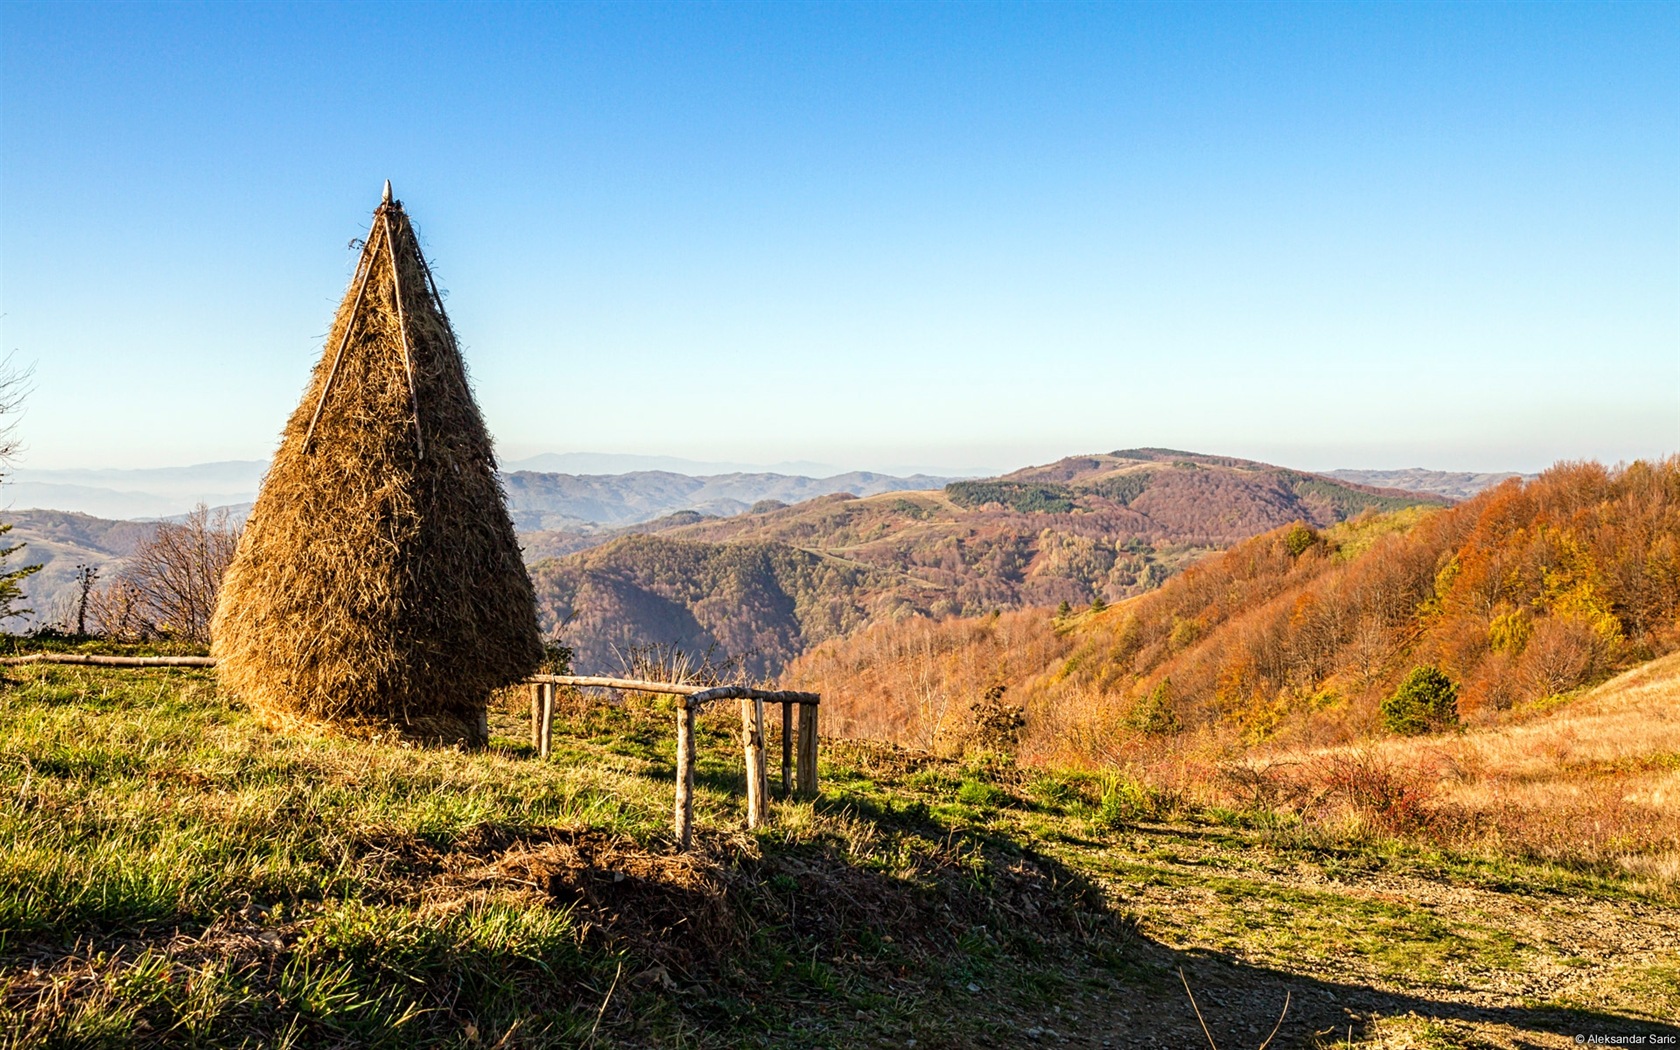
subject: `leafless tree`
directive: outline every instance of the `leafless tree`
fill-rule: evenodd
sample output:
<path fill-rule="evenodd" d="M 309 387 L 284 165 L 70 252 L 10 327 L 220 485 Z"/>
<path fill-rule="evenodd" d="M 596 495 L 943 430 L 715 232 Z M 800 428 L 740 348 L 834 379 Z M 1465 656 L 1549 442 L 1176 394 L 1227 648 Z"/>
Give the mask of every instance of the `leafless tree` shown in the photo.
<path fill-rule="evenodd" d="M 18 414 L 29 391 L 29 381 L 33 373 L 33 366 L 17 366 L 11 354 L 0 360 L 0 464 L 8 463 L 22 448 L 17 433 Z"/>
<path fill-rule="evenodd" d="M 157 628 L 150 616 L 148 604 L 133 583 L 120 574 L 108 584 L 92 592 L 89 597 L 88 613 L 97 635 L 112 639 L 128 641 L 145 641 L 157 636 Z"/>
<path fill-rule="evenodd" d="M 0 363 L 0 465 L 8 464 L 21 447 L 16 431 L 17 414 L 28 391 L 28 381 L 33 369 L 17 366 L 9 354 Z M 9 571 L 5 567 L 6 561 L 26 545 L 20 543 L 8 546 L 0 544 L 0 621 L 34 611 L 18 605 L 25 599 L 19 581 L 40 570 L 39 564 Z M 13 527 L 9 524 L 0 525 L 0 536 Z"/>
<path fill-rule="evenodd" d="M 209 642 L 209 623 L 214 610 L 222 578 L 235 553 L 239 530 L 233 526 L 225 509 L 213 514 L 201 503 L 182 523 L 161 523 L 153 537 L 142 544 L 98 603 L 98 619 L 105 633 L 133 636 L 160 635 L 204 644 Z"/>

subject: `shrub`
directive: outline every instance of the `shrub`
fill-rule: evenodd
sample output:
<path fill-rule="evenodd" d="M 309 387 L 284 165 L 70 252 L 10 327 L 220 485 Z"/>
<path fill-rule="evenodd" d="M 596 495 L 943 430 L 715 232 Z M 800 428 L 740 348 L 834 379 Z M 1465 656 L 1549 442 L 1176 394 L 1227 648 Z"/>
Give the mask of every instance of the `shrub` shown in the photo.
<path fill-rule="evenodd" d="M 1104 779 L 1097 817 L 1097 823 L 1110 828 L 1118 828 L 1140 821 L 1158 820 L 1170 814 L 1173 806 L 1170 798 L 1143 781 L 1127 774 L 1115 774 Z"/>
<path fill-rule="evenodd" d="M 1339 801 L 1351 811 L 1370 820 L 1380 829 L 1396 833 L 1414 832 L 1427 827 L 1436 820 L 1431 786 L 1421 770 L 1402 768 L 1365 751 L 1331 756 L 1308 773 L 1329 799 Z"/>
<path fill-rule="evenodd" d="M 959 802 L 979 809 L 992 809 L 1005 805 L 1009 800 L 1009 796 L 1006 792 L 994 785 L 973 777 L 962 780 L 956 792 L 956 797 Z"/>
<path fill-rule="evenodd" d="M 1163 679 L 1150 693 L 1136 702 L 1128 718 L 1128 724 L 1133 728 L 1146 734 L 1161 735 L 1176 732 L 1181 726 L 1173 709 L 1170 679 Z"/>
<path fill-rule="evenodd" d="M 1533 623 L 1523 612 L 1518 611 L 1496 616 L 1490 623 L 1488 633 L 1488 643 L 1491 650 L 1496 653 L 1508 651 L 1514 654 L 1520 654 L 1526 646 L 1533 633 Z"/>
<path fill-rule="evenodd" d="M 1297 522 L 1288 529 L 1283 538 L 1285 548 L 1292 557 L 1299 557 L 1319 541 L 1319 535 L 1312 529 L 1302 523 Z"/>
<path fill-rule="evenodd" d="M 1565 693 L 1595 678 L 1605 644 L 1589 625 L 1568 617 L 1551 616 L 1545 618 L 1536 626 L 1517 666 L 1517 676 L 1525 682 L 1532 698 L 1539 699 Z"/>
<path fill-rule="evenodd" d="M 1432 665 L 1415 666 L 1391 696 L 1382 701 L 1380 711 L 1384 726 L 1392 732 L 1403 735 L 1417 735 L 1455 725 L 1458 721 L 1457 699 L 1458 689 L 1448 676 Z"/>
<path fill-rule="evenodd" d="M 993 682 L 985 691 L 981 699 L 971 706 L 974 727 L 971 744 L 983 750 L 994 751 L 1009 755 L 1013 754 L 1025 723 L 1024 713 L 1021 708 L 1004 702 L 1007 686 L 1001 682 Z"/>
<path fill-rule="evenodd" d="M 1045 808 L 1055 810 L 1064 809 L 1079 802 L 1081 798 L 1080 792 L 1076 786 L 1057 776 L 1047 774 L 1036 777 L 1028 786 L 1028 792 L 1032 799 Z"/>

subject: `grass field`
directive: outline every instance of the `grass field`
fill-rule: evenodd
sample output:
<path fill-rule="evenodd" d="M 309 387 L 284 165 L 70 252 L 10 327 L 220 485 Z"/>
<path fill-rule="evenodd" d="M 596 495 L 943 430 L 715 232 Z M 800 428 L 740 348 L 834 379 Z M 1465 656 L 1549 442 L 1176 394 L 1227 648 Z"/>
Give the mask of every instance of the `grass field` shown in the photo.
<path fill-rule="evenodd" d="M 493 714 L 493 748 L 473 754 L 267 731 L 198 671 L 117 671 L 40 666 L 8 671 L 0 717 L 0 1036 L 5 1046 L 916 1046 L 1206 1046 L 1185 982 L 1219 1048 L 1258 1047 L 1289 1000 L 1274 1047 L 1573 1047 L 1576 1035 L 1680 1036 L 1680 906 L 1671 881 L 1606 858 L 1550 859 L 1532 849 L 1456 848 L 1276 811 L 1189 803 L 1115 775 L 1027 770 L 984 756 L 954 762 L 873 744 L 826 744 L 820 800 L 776 803 L 773 826 L 751 836 L 742 830 L 741 774 L 727 711 L 701 722 L 698 851 L 670 852 L 671 720 L 656 701 L 574 704 L 560 724 L 554 760 L 539 763 L 523 741 L 521 697 Z"/>

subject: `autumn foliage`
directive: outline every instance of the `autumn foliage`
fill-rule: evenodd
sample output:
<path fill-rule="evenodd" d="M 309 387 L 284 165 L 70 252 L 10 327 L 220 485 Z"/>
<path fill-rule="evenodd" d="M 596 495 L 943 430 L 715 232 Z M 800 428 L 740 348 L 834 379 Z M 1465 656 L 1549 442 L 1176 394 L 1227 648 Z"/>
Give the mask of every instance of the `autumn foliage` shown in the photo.
<path fill-rule="evenodd" d="M 1435 668 L 1456 693 L 1456 716 L 1473 725 L 1605 678 L 1620 669 L 1680 647 L 1680 457 L 1610 468 L 1594 463 L 1562 463 L 1527 484 L 1514 479 L 1454 508 L 1371 514 L 1321 530 L 1300 523 L 1271 531 L 1202 561 L 1157 590 L 1103 610 L 1059 619 L 1046 610 L 1025 610 L 987 618 L 887 623 L 820 647 L 793 664 L 783 679 L 844 699 L 824 711 L 838 729 L 928 746 L 964 736 L 960 715 L 999 684 L 1024 711 L 1023 756 L 1110 760 L 1193 740 L 1219 748 L 1269 743 L 1336 744 L 1383 732 L 1379 707 L 1417 667 Z"/>

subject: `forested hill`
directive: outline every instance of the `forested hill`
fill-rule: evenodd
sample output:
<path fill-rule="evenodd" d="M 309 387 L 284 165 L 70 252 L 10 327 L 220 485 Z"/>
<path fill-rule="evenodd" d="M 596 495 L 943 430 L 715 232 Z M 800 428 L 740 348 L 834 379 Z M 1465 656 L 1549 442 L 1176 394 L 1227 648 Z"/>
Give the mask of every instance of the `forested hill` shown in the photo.
<path fill-rule="evenodd" d="M 685 515 L 637 527 L 643 533 L 532 566 L 544 620 L 578 650 L 578 666 L 588 670 L 616 669 L 618 653 L 635 644 L 673 643 L 695 651 L 715 647 L 770 673 L 812 644 L 872 622 L 912 615 L 940 617 L 1035 605 L 1113 601 L 1152 589 L 1199 556 L 1296 520 L 1321 528 L 1363 513 L 1446 503 L 1442 498 L 1367 487 L 1251 461 L 1158 449 L 1139 449 L 1063 460 L 988 480 L 955 482 L 935 491 L 885 493 L 863 499 L 839 493 L 789 506 L 768 503 L 727 519 Z"/>
<path fill-rule="evenodd" d="M 1026 711 L 1026 747 L 1033 754 L 1114 758 L 1181 733 L 1233 743 L 1341 744 L 1378 728 L 1381 703 L 1419 666 L 1443 674 L 1456 691 L 1456 717 L 1475 723 L 1556 699 L 1680 644 L 1680 457 L 1611 469 L 1592 463 L 1559 465 L 1528 484 L 1513 480 L 1447 511 L 1399 511 L 1318 529 L 1295 524 L 1271 531 L 1197 564 L 1156 591 L 1108 609 L 1054 617 L 1038 609 L 1005 616 L 883 624 L 803 656 L 784 676 L 789 687 L 844 691 L 852 707 L 824 708 L 839 732 L 923 742 L 955 729 L 977 700 L 996 688 Z"/>

